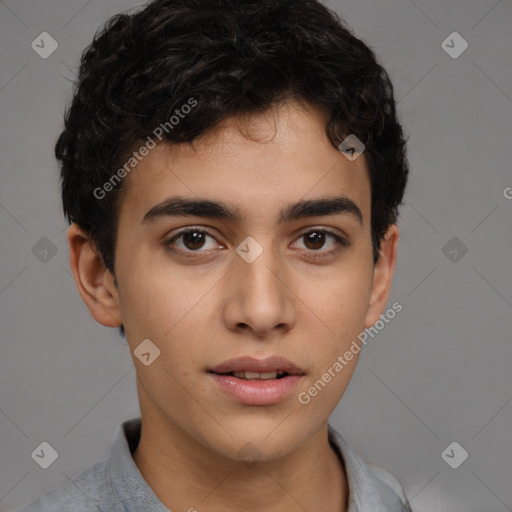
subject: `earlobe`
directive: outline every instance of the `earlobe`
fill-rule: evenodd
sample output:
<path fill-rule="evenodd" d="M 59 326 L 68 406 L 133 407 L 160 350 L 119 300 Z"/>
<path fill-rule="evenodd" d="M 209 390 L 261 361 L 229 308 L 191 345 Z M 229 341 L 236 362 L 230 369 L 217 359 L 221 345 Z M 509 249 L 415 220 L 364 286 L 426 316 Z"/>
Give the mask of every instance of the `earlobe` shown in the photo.
<path fill-rule="evenodd" d="M 68 241 L 70 252 L 70 265 L 79 293 L 94 319 L 102 325 L 110 327 L 119 327 L 122 323 L 122 318 L 120 312 L 117 290 L 114 284 L 114 277 L 107 269 L 101 257 L 94 249 L 90 242 L 88 237 L 77 224 L 73 223 L 68 230 Z"/>
<path fill-rule="evenodd" d="M 396 263 L 399 234 L 399 229 L 396 224 L 392 224 L 381 242 L 379 257 L 374 267 L 374 274 L 372 290 L 365 322 L 365 328 L 369 328 L 378 320 L 383 312 L 389 298 Z"/>

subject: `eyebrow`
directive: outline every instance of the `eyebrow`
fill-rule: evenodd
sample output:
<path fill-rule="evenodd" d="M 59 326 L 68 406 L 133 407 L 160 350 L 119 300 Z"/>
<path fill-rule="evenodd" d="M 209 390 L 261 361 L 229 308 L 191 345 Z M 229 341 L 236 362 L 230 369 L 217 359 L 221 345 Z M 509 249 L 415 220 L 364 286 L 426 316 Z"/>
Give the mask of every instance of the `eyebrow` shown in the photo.
<path fill-rule="evenodd" d="M 141 224 L 147 225 L 155 222 L 160 218 L 192 216 L 236 222 L 243 218 L 239 209 L 222 202 L 205 199 L 190 199 L 178 196 L 173 196 L 152 207 L 143 217 Z M 311 200 L 303 200 L 287 206 L 280 211 L 278 223 L 288 222 L 306 217 L 326 216 L 338 214 L 347 214 L 356 218 L 362 224 L 362 214 L 360 208 L 350 199 L 344 196 L 321 198 Z"/>

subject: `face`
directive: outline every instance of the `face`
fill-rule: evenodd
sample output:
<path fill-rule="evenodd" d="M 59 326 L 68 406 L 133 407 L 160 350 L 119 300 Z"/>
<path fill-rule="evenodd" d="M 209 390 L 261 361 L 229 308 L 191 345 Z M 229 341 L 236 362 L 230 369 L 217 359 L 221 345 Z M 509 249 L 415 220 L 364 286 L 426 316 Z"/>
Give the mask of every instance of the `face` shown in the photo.
<path fill-rule="evenodd" d="M 256 446 L 261 457 L 273 459 L 292 451 L 322 427 L 347 387 L 357 360 L 357 354 L 313 396 L 307 391 L 348 351 L 359 333 L 379 319 L 388 299 L 398 233 L 394 225 L 377 266 L 373 265 L 370 226 L 370 184 L 363 155 L 352 162 L 331 145 L 325 133 L 325 119 L 319 112 L 290 102 L 240 124 L 234 117 L 192 144 L 161 145 L 152 150 L 128 177 L 119 216 L 115 270 L 118 288 L 107 270 L 101 310 L 86 300 L 99 323 L 114 326 L 123 322 L 137 373 L 141 411 L 160 419 L 167 429 L 183 432 L 205 447 L 232 459 L 249 443 Z M 150 340 L 150 354 L 157 346 L 161 354 L 146 367 L 133 353 L 144 340 Z M 244 380 L 252 374 L 224 375 L 244 368 L 260 373 L 257 380 Z M 201 209 L 201 204 L 184 206 L 186 201 L 201 201 L 223 204 Z M 320 201 L 335 200 L 327 212 Z M 170 199 L 182 199 L 181 210 Z M 284 377 L 273 375 L 273 371 L 286 371 Z M 228 361 L 244 357 L 238 365 Z"/>

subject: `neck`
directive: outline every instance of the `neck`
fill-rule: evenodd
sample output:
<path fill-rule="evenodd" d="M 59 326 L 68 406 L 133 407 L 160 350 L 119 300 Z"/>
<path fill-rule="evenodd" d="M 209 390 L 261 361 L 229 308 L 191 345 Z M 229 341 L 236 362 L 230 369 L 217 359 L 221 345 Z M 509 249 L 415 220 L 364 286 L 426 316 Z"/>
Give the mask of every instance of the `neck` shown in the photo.
<path fill-rule="evenodd" d="M 145 480 L 162 503 L 171 510 L 222 512 L 241 511 L 254 512 L 264 510 L 270 512 L 317 510 L 328 512 L 347 512 L 348 488 L 344 466 L 328 440 L 327 423 L 294 452 L 276 460 L 248 463 L 226 458 L 198 441 L 174 424 L 154 420 L 154 414 L 149 421 L 142 414 L 143 424 L 140 442 L 132 457 Z"/>

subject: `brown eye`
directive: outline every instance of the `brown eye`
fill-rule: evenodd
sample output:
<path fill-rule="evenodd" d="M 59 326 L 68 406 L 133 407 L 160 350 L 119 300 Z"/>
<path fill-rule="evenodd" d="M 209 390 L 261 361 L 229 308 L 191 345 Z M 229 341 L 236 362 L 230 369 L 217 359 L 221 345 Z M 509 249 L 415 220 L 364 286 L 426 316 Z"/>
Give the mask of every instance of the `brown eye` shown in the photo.
<path fill-rule="evenodd" d="M 197 231 L 190 231 L 182 234 L 184 246 L 191 250 L 196 250 L 201 248 L 204 244 L 204 233 Z"/>
<path fill-rule="evenodd" d="M 325 239 L 326 237 L 324 232 L 318 231 L 313 231 L 303 235 L 303 236 L 307 242 L 305 244 L 309 249 L 316 250 L 321 249 L 325 243 Z"/>
<path fill-rule="evenodd" d="M 185 253 L 200 253 L 205 252 L 209 249 L 218 247 L 218 244 L 210 242 L 210 247 L 208 247 L 208 238 L 216 242 L 215 238 L 205 230 L 194 228 L 189 228 L 181 231 L 170 239 L 164 242 L 164 246 L 168 249 L 176 252 Z M 181 240 L 181 243 L 176 243 Z"/>
<path fill-rule="evenodd" d="M 349 242 L 343 237 L 325 229 L 314 229 L 302 234 L 299 238 L 299 240 L 303 240 L 304 247 L 313 257 L 331 256 L 342 250 L 345 247 L 349 247 Z M 329 249 L 328 241 L 330 237 L 331 241 L 331 248 Z M 327 250 L 320 250 L 327 245 Z"/>

